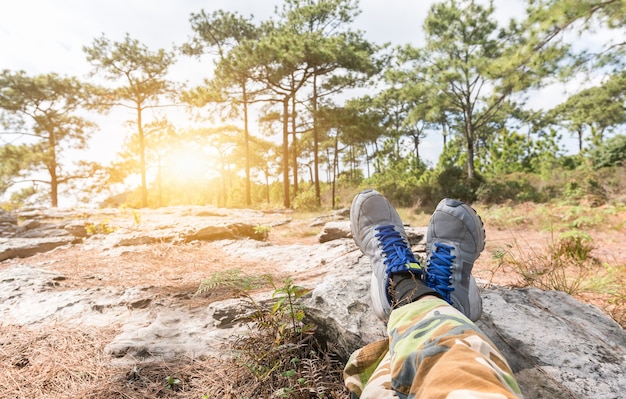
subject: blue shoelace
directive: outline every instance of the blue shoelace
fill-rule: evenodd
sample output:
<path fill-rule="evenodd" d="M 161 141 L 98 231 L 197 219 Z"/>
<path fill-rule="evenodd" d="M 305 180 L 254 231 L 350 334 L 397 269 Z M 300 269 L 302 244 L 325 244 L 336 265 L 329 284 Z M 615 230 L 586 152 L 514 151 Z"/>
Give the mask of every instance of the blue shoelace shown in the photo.
<path fill-rule="evenodd" d="M 393 273 L 409 272 L 416 273 L 421 276 L 422 272 L 421 267 L 410 248 L 399 233 L 395 230 L 393 225 L 383 225 L 375 228 L 378 232 L 375 236 L 377 237 L 382 245 L 382 250 L 385 255 L 384 263 L 386 266 L 386 272 L 389 277 Z"/>
<path fill-rule="evenodd" d="M 454 289 L 450 283 L 452 261 L 455 257 L 450 252 L 454 247 L 439 243 L 434 243 L 434 249 L 432 250 L 426 275 L 426 285 L 441 294 L 447 302 L 451 303 L 450 294 Z"/>

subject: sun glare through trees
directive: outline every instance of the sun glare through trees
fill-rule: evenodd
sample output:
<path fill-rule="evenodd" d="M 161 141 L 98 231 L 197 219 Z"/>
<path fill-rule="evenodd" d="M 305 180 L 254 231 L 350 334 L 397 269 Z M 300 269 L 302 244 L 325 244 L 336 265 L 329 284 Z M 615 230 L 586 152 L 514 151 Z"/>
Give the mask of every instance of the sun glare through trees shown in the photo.
<path fill-rule="evenodd" d="M 190 35 L 170 48 L 152 48 L 129 33 L 121 37 L 110 31 L 85 40 L 82 49 L 90 73 L 80 79 L 55 72 L 31 75 L 25 71 L 0 70 L 0 206 L 59 205 L 60 199 L 109 203 L 137 207 L 155 207 L 185 203 L 237 207 L 334 207 L 361 186 L 375 187 L 401 205 L 435 202 L 444 195 L 470 201 L 545 200 L 582 191 L 596 197 L 616 191 L 611 182 L 619 185 L 620 177 L 599 178 L 597 169 L 623 167 L 626 151 L 622 143 L 626 130 L 626 43 L 626 2 L 581 0 L 515 0 L 522 11 L 506 22 L 496 11 L 510 1 L 448 0 L 430 2 L 415 38 L 407 38 L 407 43 L 374 43 L 354 24 L 361 11 L 358 0 L 285 0 L 263 21 L 229 10 L 199 9 L 188 16 Z M 115 159 L 99 162 L 74 156 L 87 151 L 94 134 L 111 136 L 110 142 L 123 143 Z M 560 104 L 536 108 L 532 100 L 543 96 L 556 80 L 571 89 Z M 203 76 L 187 81 L 172 70 L 183 63 L 196 62 Z M 114 111 L 125 115 L 119 126 L 104 128 L 91 119 Z M 564 137 L 578 142 L 573 152 L 564 149 Z M 175 113 L 184 112 L 189 123 L 178 123 Z M 442 152 L 433 155 L 433 141 Z"/>

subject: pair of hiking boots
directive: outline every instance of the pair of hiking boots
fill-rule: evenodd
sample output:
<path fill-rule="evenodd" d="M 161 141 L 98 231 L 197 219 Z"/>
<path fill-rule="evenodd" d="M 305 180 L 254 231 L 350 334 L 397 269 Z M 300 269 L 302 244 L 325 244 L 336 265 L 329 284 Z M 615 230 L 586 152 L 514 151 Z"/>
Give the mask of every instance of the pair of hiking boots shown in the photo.
<path fill-rule="evenodd" d="M 392 309 L 406 302 L 410 302 L 428 294 L 438 296 L 446 301 L 473 321 L 479 320 L 482 312 L 482 302 L 477 284 L 471 273 L 475 261 L 479 256 L 485 245 L 485 232 L 483 224 L 475 210 L 463 202 L 447 198 L 440 202 L 433 213 L 427 231 L 426 254 L 426 265 L 421 265 L 413 253 L 400 217 L 388 200 L 375 190 L 369 189 L 358 193 L 352 202 L 350 219 L 353 238 L 356 244 L 369 259 L 372 267 L 371 294 L 374 312 L 383 322 L 388 319 Z M 407 293 L 407 283 L 410 279 L 408 286 L 414 288 L 414 293 Z M 403 280 L 403 288 L 394 289 L 398 282 Z"/>

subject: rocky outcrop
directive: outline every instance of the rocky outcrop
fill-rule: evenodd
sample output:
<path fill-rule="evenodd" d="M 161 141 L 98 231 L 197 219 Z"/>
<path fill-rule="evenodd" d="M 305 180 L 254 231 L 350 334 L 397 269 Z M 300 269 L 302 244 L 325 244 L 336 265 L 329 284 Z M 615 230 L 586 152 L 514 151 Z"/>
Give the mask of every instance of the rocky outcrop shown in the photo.
<path fill-rule="evenodd" d="M 11 238 L 0 241 L 0 260 L 19 255 L 16 248 L 27 248 L 29 243 L 52 238 L 16 237 L 18 233 L 58 230 L 57 245 L 81 245 L 111 252 L 120 247 L 166 241 L 174 243 L 200 239 L 235 258 L 250 259 L 272 265 L 280 272 L 294 276 L 295 283 L 303 276 L 312 291 L 306 301 L 308 318 L 317 324 L 319 338 L 333 343 L 339 355 L 347 359 L 352 351 L 365 344 L 385 337 L 385 326 L 373 314 L 369 299 L 370 269 L 368 262 L 349 237 L 349 223 L 334 216 L 326 224 L 325 231 L 332 231 L 334 239 L 313 245 L 276 245 L 249 239 L 257 226 L 287 223 L 283 214 L 270 218 L 256 211 L 225 211 L 191 207 L 172 210 L 160 217 L 150 212 L 142 213 L 140 224 L 133 216 L 110 213 L 107 225 L 116 229 L 108 234 L 97 234 L 81 237 L 86 219 L 74 219 L 67 223 L 49 224 L 38 210 L 32 210 L 24 220 L 34 221 L 16 227 Z M 26 260 L 0 269 L 0 322 L 25 325 L 59 322 L 101 326 L 115 324 L 121 326 L 119 335 L 105 348 L 115 361 L 139 361 L 183 355 L 193 356 L 219 355 L 225 343 L 246 330 L 237 317 L 249 310 L 249 302 L 237 299 L 215 302 L 208 306 L 194 307 L 181 305 L 174 297 L 154 297 L 149 288 L 100 287 L 77 289 L 60 289 L 66 276 L 46 270 Z M 560 292 L 490 287 L 483 290 L 484 314 L 478 325 L 507 356 L 526 398 L 621 398 L 626 390 L 626 334 L 622 328 L 596 308 Z M 417 253 L 424 251 L 424 228 L 406 228 Z M 260 292 L 255 300 L 266 301 L 272 293 Z M 42 245 L 37 251 L 53 249 Z"/>
<path fill-rule="evenodd" d="M 12 258 L 24 258 L 62 246 L 72 244 L 83 244 L 87 247 L 95 246 L 109 248 L 121 246 L 132 246 L 166 242 L 178 243 L 196 241 L 209 241 L 246 238 L 263 239 L 265 234 L 258 226 L 266 225 L 271 226 L 288 222 L 283 215 L 267 215 L 262 212 L 251 210 L 223 210 L 210 207 L 172 207 L 165 210 L 147 210 L 124 212 L 114 209 L 92 210 L 71 210 L 34 208 L 21 211 L 16 216 L 3 211 L 0 216 L 0 261 Z"/>
<path fill-rule="evenodd" d="M 510 289 L 493 287 L 483 290 L 484 311 L 482 318 L 477 324 L 505 355 L 510 363 L 527 398 L 619 398 L 626 390 L 626 333 L 619 325 L 595 307 L 580 302 L 565 293 L 532 289 Z M 311 319 L 320 326 L 320 332 L 341 350 L 341 355 L 346 356 L 362 345 L 385 336 L 384 324 L 376 318 L 369 304 L 370 269 L 367 261 L 354 246 L 352 251 L 337 260 L 326 265 L 327 273 L 323 281 L 315 287 L 307 304 Z"/>
<path fill-rule="evenodd" d="M 352 238 L 352 234 L 349 220 L 344 220 L 342 221 L 331 221 L 324 224 L 320 233 L 317 237 L 319 242 L 322 243 L 344 238 Z M 425 236 L 427 228 L 425 227 L 418 227 L 404 226 L 407 237 L 412 246 L 419 246 L 413 249 L 418 252 L 425 251 L 425 248 L 423 240 Z"/>
<path fill-rule="evenodd" d="M 506 356 L 528 398 L 620 398 L 626 391 L 626 334 L 623 329 L 594 306 L 580 302 L 563 292 L 534 289 L 511 289 L 499 288 L 486 290 L 483 294 L 484 314 L 478 324 Z"/>
<path fill-rule="evenodd" d="M 8 212 L 1 208 L 0 209 L 0 237 L 13 235 L 17 228 L 17 217 L 13 214 Z"/>

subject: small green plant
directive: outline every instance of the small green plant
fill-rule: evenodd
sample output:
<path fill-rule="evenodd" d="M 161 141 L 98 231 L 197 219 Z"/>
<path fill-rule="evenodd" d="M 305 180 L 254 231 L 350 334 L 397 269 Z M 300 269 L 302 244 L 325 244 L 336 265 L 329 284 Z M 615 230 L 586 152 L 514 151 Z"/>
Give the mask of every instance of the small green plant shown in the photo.
<path fill-rule="evenodd" d="M 593 240 L 591 236 L 579 230 L 570 230 L 560 234 L 557 241 L 556 245 L 553 246 L 554 256 L 556 257 L 560 257 L 564 256 L 576 262 L 586 262 L 591 259 L 592 259 L 591 252 L 594 248 Z"/>
<path fill-rule="evenodd" d="M 267 278 L 263 276 L 258 276 L 244 274 L 240 269 L 229 269 L 223 271 L 215 272 L 209 277 L 203 280 L 197 290 L 195 296 L 205 295 L 211 291 L 221 288 L 229 288 L 239 292 L 247 291 L 258 288 L 266 284 Z"/>
<path fill-rule="evenodd" d="M 271 226 L 268 225 L 258 224 L 254 226 L 254 232 L 255 238 L 262 241 L 266 241 L 268 238 L 271 231 Z"/>
<path fill-rule="evenodd" d="M 255 391 L 252 397 L 305 398 L 319 398 L 336 397 L 337 392 L 345 393 L 342 381 L 342 365 L 330 355 L 329 350 L 318 342 L 314 335 L 316 326 L 305 321 L 306 311 L 301 299 L 311 291 L 306 288 L 295 285 L 289 277 L 277 286 L 272 278 L 268 276 L 268 281 L 274 290 L 269 301 L 257 301 L 249 295 L 243 295 L 255 310 L 244 319 L 249 322 L 250 329 L 247 335 L 239 337 L 234 345 L 237 355 L 237 364 L 248 372 L 254 381 Z"/>
<path fill-rule="evenodd" d="M 109 220 L 105 220 L 98 223 L 88 222 L 85 223 L 85 227 L 87 235 L 102 234 L 109 234 L 115 231 L 117 229 L 109 225 Z"/>
<path fill-rule="evenodd" d="M 134 221 L 136 225 L 140 225 L 141 220 L 141 216 L 140 212 L 134 209 L 131 209 L 132 214 Z"/>
<path fill-rule="evenodd" d="M 167 376 L 165 380 L 166 386 L 166 388 L 171 390 L 175 390 L 179 389 L 182 382 L 181 380 L 175 377 L 171 376 Z"/>

